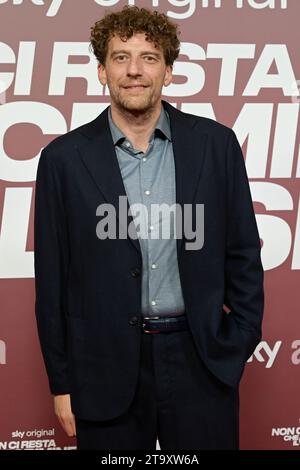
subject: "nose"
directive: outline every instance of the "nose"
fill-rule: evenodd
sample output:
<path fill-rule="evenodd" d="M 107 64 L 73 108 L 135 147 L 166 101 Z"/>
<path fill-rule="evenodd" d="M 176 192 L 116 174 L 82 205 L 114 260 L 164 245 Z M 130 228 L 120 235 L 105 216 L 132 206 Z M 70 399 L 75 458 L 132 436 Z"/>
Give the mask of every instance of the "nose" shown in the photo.
<path fill-rule="evenodd" d="M 131 58 L 129 62 L 128 63 L 127 72 L 127 76 L 135 76 L 133 77 L 141 76 L 142 74 L 141 62 L 140 62 L 138 58 Z"/>

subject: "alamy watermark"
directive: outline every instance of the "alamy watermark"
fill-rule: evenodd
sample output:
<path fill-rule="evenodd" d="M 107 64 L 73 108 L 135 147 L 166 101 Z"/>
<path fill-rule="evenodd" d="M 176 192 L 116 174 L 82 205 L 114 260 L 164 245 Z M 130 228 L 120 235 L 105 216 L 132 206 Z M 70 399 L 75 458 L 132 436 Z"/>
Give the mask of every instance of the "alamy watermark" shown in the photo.
<path fill-rule="evenodd" d="M 124 239 L 128 238 L 135 239 L 186 239 L 185 246 L 186 250 L 200 250 L 204 244 L 204 204 L 174 204 L 170 205 L 165 203 L 145 205 L 141 203 L 127 204 L 128 196 L 119 196 L 119 204 L 118 213 L 114 205 L 108 203 L 100 204 L 97 208 L 96 215 L 102 218 L 97 224 L 96 229 L 96 235 L 101 240 L 108 239 Z M 128 215 L 132 216 L 132 221 L 128 224 Z"/>

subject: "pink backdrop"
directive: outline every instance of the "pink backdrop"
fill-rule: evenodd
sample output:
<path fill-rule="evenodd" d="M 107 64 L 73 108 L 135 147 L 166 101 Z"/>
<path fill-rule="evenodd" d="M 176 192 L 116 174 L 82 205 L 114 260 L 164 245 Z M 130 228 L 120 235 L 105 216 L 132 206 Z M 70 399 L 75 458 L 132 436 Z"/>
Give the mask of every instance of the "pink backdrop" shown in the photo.
<path fill-rule="evenodd" d="M 90 26 L 106 12 L 129 3 L 149 7 L 166 13 L 180 24 L 182 52 L 174 69 L 174 83 L 164 91 L 164 98 L 184 111 L 213 117 L 234 129 L 243 148 L 263 246 L 262 253 L 265 275 L 266 304 L 263 339 L 250 359 L 241 386 L 241 448 L 246 449 L 300 449 L 299 367 L 300 359 L 300 214 L 299 90 L 299 27 L 300 5 L 298 0 L 267 1 L 257 0 L 196 1 L 160 0 L 129 1 L 115 0 L 56 0 L 35 1 L 0 0 L 0 384 L 0 449 L 74 447 L 75 441 L 64 436 L 55 418 L 37 338 L 34 315 L 33 240 L 33 206 L 36 168 L 41 149 L 55 137 L 93 118 L 109 103 L 109 95 L 97 82 L 96 65 L 88 50 Z"/>

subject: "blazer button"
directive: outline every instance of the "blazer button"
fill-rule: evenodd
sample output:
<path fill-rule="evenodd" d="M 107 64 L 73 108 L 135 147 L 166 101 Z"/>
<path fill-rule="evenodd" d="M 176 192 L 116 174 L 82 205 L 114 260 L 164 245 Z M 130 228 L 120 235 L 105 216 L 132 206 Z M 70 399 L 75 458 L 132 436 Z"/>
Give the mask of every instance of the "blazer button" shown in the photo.
<path fill-rule="evenodd" d="M 129 321 L 129 324 L 132 326 L 136 326 L 134 325 L 138 324 L 139 319 L 138 318 L 137 316 L 132 316 Z"/>
<path fill-rule="evenodd" d="M 132 277 L 136 278 L 140 276 L 141 272 L 139 268 L 133 268 L 131 271 L 131 273 Z"/>

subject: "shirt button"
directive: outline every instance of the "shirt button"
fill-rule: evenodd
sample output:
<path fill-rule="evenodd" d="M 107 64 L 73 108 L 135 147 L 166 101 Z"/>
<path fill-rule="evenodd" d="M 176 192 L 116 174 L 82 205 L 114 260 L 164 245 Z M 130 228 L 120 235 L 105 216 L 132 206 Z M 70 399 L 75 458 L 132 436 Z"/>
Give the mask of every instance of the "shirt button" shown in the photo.
<path fill-rule="evenodd" d="M 151 300 L 151 305 L 154 306 L 156 305 L 156 301 L 154 299 L 152 302 Z"/>
<path fill-rule="evenodd" d="M 149 228 L 149 231 L 153 231 L 154 230 L 154 226 L 151 225 Z"/>
<path fill-rule="evenodd" d="M 146 190 L 145 193 L 146 195 L 150 195 L 151 193 L 151 191 L 150 190 Z"/>
<path fill-rule="evenodd" d="M 156 269 L 157 267 L 157 266 L 154 262 L 151 266 L 152 269 Z"/>
<path fill-rule="evenodd" d="M 130 144 L 127 140 L 125 143 L 126 147 L 130 147 Z"/>
<path fill-rule="evenodd" d="M 142 158 L 143 162 L 146 162 L 148 160 L 146 159 L 148 158 L 144 157 Z"/>

